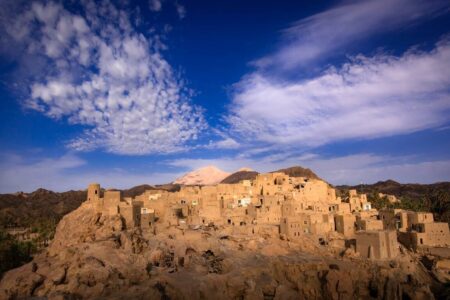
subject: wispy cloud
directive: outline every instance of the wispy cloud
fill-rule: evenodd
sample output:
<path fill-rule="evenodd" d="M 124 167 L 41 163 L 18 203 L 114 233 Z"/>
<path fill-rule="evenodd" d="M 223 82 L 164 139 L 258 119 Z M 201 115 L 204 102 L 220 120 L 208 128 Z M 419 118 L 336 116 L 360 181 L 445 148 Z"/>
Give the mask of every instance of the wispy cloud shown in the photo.
<path fill-rule="evenodd" d="M 255 61 L 254 65 L 264 68 L 269 67 L 284 70 L 290 70 L 313 63 L 337 54 L 343 55 L 343 49 L 348 50 L 357 42 L 369 36 L 402 28 L 450 9 L 449 1 L 397 0 L 367 0 L 365 1 L 347 1 L 342 4 L 321 13 L 300 20 L 284 31 L 281 47 L 275 53 Z"/>
<path fill-rule="evenodd" d="M 170 2 L 172 2 L 179 19 L 184 19 L 186 15 L 186 9 L 184 5 L 175 0 L 149 0 L 149 9 L 154 12 L 159 12 L 161 11 L 163 7 L 163 3 Z"/>
<path fill-rule="evenodd" d="M 364 139 L 402 134 L 440 126 L 450 121 L 450 41 L 444 38 L 431 52 L 411 50 L 399 57 L 381 54 L 374 57 L 356 56 L 339 68 L 330 68 L 318 77 L 297 81 L 282 82 L 276 77 L 265 76 L 258 71 L 248 75 L 236 85 L 231 107 L 230 123 L 234 131 L 247 141 L 260 141 L 285 147 L 300 146 L 316 146 L 336 141 L 350 139 Z"/>
<path fill-rule="evenodd" d="M 156 12 L 161 10 L 162 8 L 162 1 L 160 0 L 149 0 L 149 7 L 151 11 L 156 11 Z"/>
<path fill-rule="evenodd" d="M 217 141 L 210 141 L 210 143 L 202 147 L 209 149 L 236 149 L 240 147 L 240 145 L 237 141 L 232 138 L 228 137 L 225 138 Z"/>
<path fill-rule="evenodd" d="M 83 6 L 83 14 L 73 14 L 59 4 L 51 2 L 44 4 L 35 2 L 28 6 L 20 7 L 26 11 L 15 17 L 15 22 L 4 24 L 7 32 L 15 41 L 26 48 L 23 57 L 31 55 L 45 59 L 45 68 L 40 76 L 37 76 L 29 87 L 31 91 L 26 106 L 54 119 L 67 119 L 69 123 L 83 125 L 86 129 L 82 135 L 67 143 L 72 149 L 85 150 L 100 148 L 110 152 L 122 154 L 141 154 L 174 152 L 182 149 L 184 144 L 196 138 L 199 132 L 206 126 L 200 109 L 191 104 L 189 98 L 190 93 L 161 54 L 163 48 L 157 35 L 147 37 L 137 31 L 130 22 L 128 13 L 118 9 L 109 2 L 97 3 L 86 1 Z"/>
<path fill-rule="evenodd" d="M 74 169 L 82 166 L 87 163 L 75 155 L 69 154 L 55 158 L 43 158 L 36 161 L 28 161 L 22 156 L 15 154 L 12 156 L 9 154 L 2 154 L 0 166 L 0 192 L 32 191 L 38 188 L 58 188 L 58 184 L 64 189 L 72 187 L 67 186 L 67 182 L 63 183 L 66 179 L 64 171 Z"/>
<path fill-rule="evenodd" d="M 180 19 L 184 19 L 186 16 L 186 11 L 185 6 L 177 2 L 175 2 L 175 7 L 178 15 Z"/>
<path fill-rule="evenodd" d="M 447 1 L 370 0 L 366 1 L 347 1 L 326 11 L 298 21 L 283 31 L 280 44 L 274 52 L 252 62 L 256 69 L 246 75 L 232 87 L 229 114 L 226 118 L 231 127 L 228 135 L 239 142 L 244 151 L 229 159 L 207 160 L 180 160 L 175 163 L 196 166 L 206 164 L 217 164 L 230 172 L 244 165 L 265 172 L 288 166 L 299 165 L 310 167 L 325 179 L 335 184 L 369 182 L 391 178 L 405 182 L 430 182 L 449 179 L 449 161 L 422 161 L 412 158 L 394 158 L 367 153 L 360 153 L 339 157 L 324 158 L 314 153 L 316 147 L 341 141 L 379 138 L 445 126 L 450 122 L 450 39 L 446 36 L 430 50 L 422 50 L 416 46 L 398 56 L 382 53 L 372 56 L 360 54 L 350 55 L 360 50 L 353 45 L 378 35 L 401 30 L 449 11 L 450 5 Z M 328 58 L 348 57 L 341 65 L 330 66 Z"/>

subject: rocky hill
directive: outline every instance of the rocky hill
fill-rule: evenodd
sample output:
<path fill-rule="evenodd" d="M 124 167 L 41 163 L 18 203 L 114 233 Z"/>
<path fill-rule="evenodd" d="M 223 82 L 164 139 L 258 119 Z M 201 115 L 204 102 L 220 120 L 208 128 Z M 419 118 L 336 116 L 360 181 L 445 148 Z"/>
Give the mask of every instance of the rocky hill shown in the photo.
<path fill-rule="evenodd" d="M 275 171 L 276 172 L 281 172 L 292 177 L 305 177 L 315 179 L 320 179 L 320 177 L 316 175 L 313 171 L 308 168 L 304 168 L 300 166 L 293 166 L 293 167 L 282 169 Z"/>
<path fill-rule="evenodd" d="M 223 183 L 230 184 L 234 184 L 238 183 L 242 180 L 254 180 L 259 173 L 255 171 L 249 171 L 243 170 L 234 173 L 228 176 L 220 182 Z"/>
<path fill-rule="evenodd" d="M 267 234 L 247 235 L 234 234 L 232 229 L 215 226 L 203 226 L 193 229 L 182 227 L 166 227 L 158 222 L 152 231 L 125 227 L 123 219 L 118 216 L 104 216 L 95 212 L 84 200 L 86 196 L 85 190 L 56 193 L 41 189 L 29 194 L 0 195 L 1 212 L 15 212 L 20 221 L 20 205 L 24 206 L 24 214 L 27 219 L 42 215 L 51 217 L 60 216 L 72 209 L 58 224 L 54 238 L 49 247 L 33 257 L 33 261 L 4 274 L 0 282 L 0 299 L 46 298 L 81 299 L 112 299 L 135 298 L 168 299 L 357 299 L 365 298 L 382 299 L 423 299 L 444 298 L 450 291 L 442 283 L 432 264 L 428 269 L 422 264 L 421 257 L 402 248 L 400 257 L 394 261 L 373 262 L 361 259 L 350 249 L 344 250 L 341 246 L 320 244 L 317 237 L 309 236 L 297 241 Z M 341 193 L 353 187 L 372 196 L 379 192 L 396 195 L 404 200 L 414 196 L 420 199 L 428 197 L 429 202 L 446 203 L 450 183 L 440 183 L 432 185 L 402 185 L 392 180 L 371 185 L 338 187 Z M 124 195 L 134 196 L 155 186 L 143 185 L 123 191 Z M 294 175 L 312 177 L 306 168 L 296 167 L 282 170 Z M 179 185 L 164 185 L 156 188 L 177 189 Z M 246 176 L 253 171 L 240 171 Z"/>
<path fill-rule="evenodd" d="M 0 299 L 44 298 L 49 299 L 125 299 L 305 299 L 433 299 L 433 292 L 437 298 L 442 297 L 448 290 L 436 281 L 415 257 L 405 252 L 394 262 L 381 262 L 375 263 L 361 259 L 350 252 L 341 252 L 307 237 L 303 240 L 289 241 L 268 235 L 247 236 L 243 237 L 217 227 L 203 227 L 196 230 L 157 226 L 154 231 L 149 232 L 136 229 L 126 229 L 120 216 L 103 216 L 96 213 L 86 202 L 82 206 L 64 217 L 57 227 L 55 238 L 49 248 L 35 257 L 32 262 L 6 273 L 0 282 Z"/>
<path fill-rule="evenodd" d="M 213 185 L 221 182 L 225 178 L 231 174 L 221 170 L 214 166 L 207 166 L 202 168 L 192 171 L 175 180 L 172 184 L 189 185 Z"/>
<path fill-rule="evenodd" d="M 341 189 L 348 189 L 353 188 L 364 193 L 381 192 L 381 193 L 390 194 L 394 195 L 398 197 L 405 197 L 420 198 L 437 190 L 445 190 L 450 191 L 450 182 L 440 182 L 432 184 L 404 184 L 397 182 L 393 180 L 388 180 L 384 181 L 380 181 L 376 183 L 372 184 L 365 184 L 352 186 L 342 185 L 337 187 Z"/>
<path fill-rule="evenodd" d="M 86 191 L 71 191 L 58 193 L 43 189 L 39 189 L 31 193 L 0 194 L 0 227 L 22 226 L 26 227 L 31 226 L 42 220 L 53 220 L 58 221 L 66 214 L 79 207 L 82 202 L 86 199 Z"/>
<path fill-rule="evenodd" d="M 154 185 L 143 184 L 145 185 L 140 185 L 133 187 L 129 189 L 122 190 L 122 193 L 124 197 L 135 197 L 142 194 L 147 190 L 152 190 L 156 189 L 165 190 L 172 192 L 178 191 L 180 189 L 180 185 L 176 184 L 172 184 Z"/>
<path fill-rule="evenodd" d="M 251 180 L 255 179 L 259 173 L 255 171 L 243 168 L 237 172 L 234 173 L 225 178 L 221 183 L 238 183 L 239 181 L 248 179 Z M 312 170 L 298 166 L 282 169 L 273 172 L 281 172 L 286 174 L 292 177 L 306 177 L 316 179 L 320 179 Z"/>

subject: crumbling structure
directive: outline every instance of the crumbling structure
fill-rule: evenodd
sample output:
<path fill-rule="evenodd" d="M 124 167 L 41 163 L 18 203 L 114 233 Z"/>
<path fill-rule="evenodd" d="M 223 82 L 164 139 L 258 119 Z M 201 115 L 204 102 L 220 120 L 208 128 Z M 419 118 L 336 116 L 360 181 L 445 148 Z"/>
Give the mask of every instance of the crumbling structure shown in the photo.
<path fill-rule="evenodd" d="M 365 194 L 360 194 L 355 190 L 350 190 L 347 197 L 337 197 L 335 189 L 322 180 L 299 177 L 291 177 L 283 173 L 276 172 L 257 175 L 254 180 L 243 180 L 236 184 L 221 184 L 206 186 L 182 186 L 179 191 L 173 192 L 162 190 L 149 190 L 134 198 L 122 197 L 120 191 L 112 190 L 101 191 L 100 185 L 95 183 L 89 185 L 87 200 L 98 214 L 121 215 L 127 228 L 139 227 L 143 230 L 157 230 L 157 226 L 197 227 L 202 226 L 222 226 L 238 234 L 261 234 L 279 235 L 285 238 L 295 240 L 301 239 L 307 235 L 315 236 L 321 241 L 326 241 L 330 235 L 340 235 L 342 239 L 353 240 L 360 255 L 372 259 L 386 259 L 394 257 L 398 254 L 397 231 L 400 236 L 400 240 L 407 246 L 415 249 L 421 246 L 435 246 L 450 245 L 450 237 L 447 223 L 435 223 L 431 213 L 417 213 L 400 210 L 377 210 L 373 209 Z"/>
<path fill-rule="evenodd" d="M 358 232 L 356 235 L 356 250 L 362 257 L 372 259 L 386 259 L 395 258 L 399 253 L 399 247 L 397 241 L 397 236 L 395 231 L 388 231 L 382 230 L 380 231 L 368 231 Z"/>
<path fill-rule="evenodd" d="M 446 247 L 450 246 L 450 235 L 448 223 L 444 222 L 435 222 L 432 213 L 424 212 L 407 212 L 401 211 L 396 214 L 403 214 L 403 218 L 406 219 L 406 224 L 402 224 L 406 229 L 399 233 L 399 240 L 406 246 L 415 250 L 427 247 Z"/>

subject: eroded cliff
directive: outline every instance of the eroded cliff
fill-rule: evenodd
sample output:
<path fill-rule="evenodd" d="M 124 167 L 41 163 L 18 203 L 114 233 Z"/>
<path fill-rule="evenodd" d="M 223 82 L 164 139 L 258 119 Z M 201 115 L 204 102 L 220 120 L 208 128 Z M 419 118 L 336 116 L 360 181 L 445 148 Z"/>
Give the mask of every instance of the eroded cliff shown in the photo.
<path fill-rule="evenodd" d="M 396 261 L 373 262 L 361 259 L 349 251 L 341 255 L 341 249 L 319 244 L 313 239 L 307 238 L 299 243 L 267 235 L 251 236 L 235 235 L 231 231 L 211 226 L 189 229 L 157 227 L 147 233 L 137 229 L 126 230 L 121 216 L 107 217 L 96 213 L 85 202 L 81 207 L 63 218 L 58 226 L 54 241 L 47 250 L 36 257 L 31 263 L 6 273 L 0 283 L 0 299 L 24 298 L 35 296 L 57 299 L 107 298 L 112 299 L 134 298 L 157 299 L 350 299 L 358 298 L 391 299 L 433 299 L 431 288 L 438 284 L 415 258 L 405 251 Z"/>

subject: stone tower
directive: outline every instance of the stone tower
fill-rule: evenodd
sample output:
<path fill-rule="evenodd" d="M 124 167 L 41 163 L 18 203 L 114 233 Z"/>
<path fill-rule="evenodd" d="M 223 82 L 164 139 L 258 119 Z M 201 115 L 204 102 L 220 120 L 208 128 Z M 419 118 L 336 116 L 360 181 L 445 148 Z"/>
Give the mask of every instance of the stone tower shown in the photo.
<path fill-rule="evenodd" d="M 88 188 L 87 200 L 90 202 L 95 203 L 96 203 L 99 201 L 100 197 L 100 185 L 97 183 L 91 183 Z"/>

